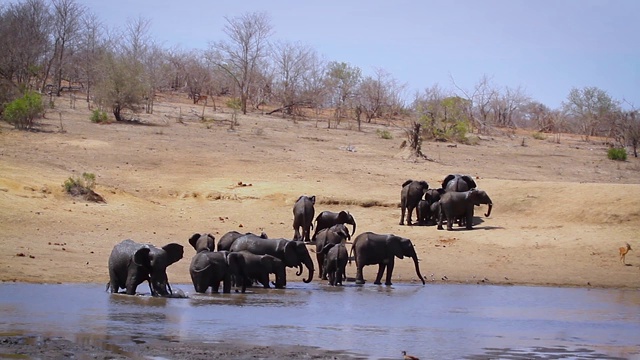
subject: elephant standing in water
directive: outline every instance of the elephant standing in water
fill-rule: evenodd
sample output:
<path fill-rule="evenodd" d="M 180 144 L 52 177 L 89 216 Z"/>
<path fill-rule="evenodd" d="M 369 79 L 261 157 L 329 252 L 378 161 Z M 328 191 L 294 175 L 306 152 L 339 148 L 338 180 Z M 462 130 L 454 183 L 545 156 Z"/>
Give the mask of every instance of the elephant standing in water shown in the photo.
<path fill-rule="evenodd" d="M 233 243 L 239 238 L 245 235 L 256 235 L 249 232 L 245 233 L 241 233 L 236 231 L 229 231 L 222 236 L 219 241 L 217 247 L 217 251 L 229 251 Z M 265 239 L 269 238 L 266 233 L 262 232 L 259 236 Z"/>
<path fill-rule="evenodd" d="M 413 245 L 410 239 L 405 238 L 391 234 L 378 234 L 370 232 L 365 232 L 356 237 L 351 248 L 351 253 L 355 252 L 355 260 L 357 269 L 356 278 L 356 284 L 364 284 L 363 269 L 364 266 L 378 264 L 378 272 L 374 284 L 380 284 L 383 274 L 386 268 L 386 280 L 385 285 L 392 285 L 391 279 L 393 271 L 395 257 L 402 259 L 406 256 L 413 259 L 416 273 L 418 277 L 424 285 L 425 281 L 419 269 L 417 254 Z"/>
<path fill-rule="evenodd" d="M 244 266 L 243 271 L 246 277 L 245 279 L 249 281 L 257 280 L 265 288 L 270 288 L 269 281 L 270 274 L 275 274 L 275 282 L 272 283 L 277 288 L 284 288 L 286 285 L 286 269 L 284 263 L 276 257 L 271 255 L 257 255 L 247 251 L 231 252 L 230 254 L 241 255 L 244 259 Z M 243 288 L 250 285 L 246 282 L 243 286 Z"/>
<path fill-rule="evenodd" d="M 230 252 L 236 252 L 245 250 L 257 255 L 264 255 L 266 254 L 274 256 L 279 259 L 288 267 L 294 267 L 299 269 L 296 275 L 301 275 L 303 271 L 303 265 L 309 270 L 309 276 L 307 279 L 303 278 L 304 283 L 308 283 L 312 280 L 314 272 L 314 265 L 307 248 L 304 242 L 284 239 L 265 239 L 253 234 L 249 234 L 241 237 L 236 240 L 231 247 Z"/>
<path fill-rule="evenodd" d="M 492 208 L 492 202 L 486 191 L 475 189 L 463 192 L 446 192 L 441 198 L 439 202 L 439 211 L 438 230 L 442 230 L 444 217 L 447 219 L 447 230 L 452 230 L 455 219 L 462 218 L 468 230 L 472 229 L 474 210 L 474 206 L 478 206 L 481 204 L 488 204 L 488 212 L 484 215 L 489 218 Z"/>
<path fill-rule="evenodd" d="M 328 279 L 330 285 L 334 286 L 338 285 L 342 285 L 343 280 L 346 280 L 346 267 L 348 260 L 348 253 L 346 249 L 346 245 L 343 243 L 336 244 L 330 243 L 323 248 L 321 252 L 325 255 L 323 267 L 322 279 Z"/>
<path fill-rule="evenodd" d="M 314 241 L 318 233 L 322 230 L 333 226 L 339 224 L 348 224 L 352 225 L 353 229 L 350 235 L 351 236 L 355 235 L 356 227 L 356 223 L 354 218 L 349 212 L 345 211 L 341 211 L 337 213 L 329 211 L 323 211 L 315 218 L 315 231 L 311 241 Z"/>
<path fill-rule="evenodd" d="M 203 251 L 197 252 L 192 259 L 189 270 L 193 285 L 196 292 L 201 293 L 205 293 L 210 286 L 213 292 L 218 293 L 221 281 L 223 285 L 223 293 L 230 293 L 231 287 L 231 277 L 233 276 L 242 283 L 242 293 L 245 292 L 247 282 L 243 270 L 245 266 L 244 261 L 244 257 L 237 253 L 230 253 L 226 251 Z"/>
<path fill-rule="evenodd" d="M 299 197 L 294 205 L 293 209 L 294 221 L 293 219 L 294 236 L 293 240 L 303 240 L 306 242 L 311 242 L 310 231 L 313 227 L 313 221 L 315 213 L 314 204 L 315 206 L 315 196 L 308 197 L 303 195 Z M 302 233 L 298 230 L 302 227 Z"/>
<path fill-rule="evenodd" d="M 325 255 L 327 254 L 323 250 L 327 244 L 339 244 L 351 239 L 347 227 L 343 224 L 338 224 L 328 228 L 326 228 L 320 231 L 316 236 L 315 242 L 316 246 L 316 253 L 320 276 L 323 280 L 327 279 L 325 272 L 323 270 Z"/>
<path fill-rule="evenodd" d="M 184 251 L 183 246 L 176 243 L 171 243 L 159 248 L 149 244 L 138 243 L 132 240 L 128 239 L 115 245 L 109 257 L 108 264 L 110 281 L 107 287 L 111 289 L 111 293 L 115 293 L 121 288 L 125 289 L 127 295 L 134 295 L 139 284 L 145 281 L 149 282 L 150 291 L 153 296 L 167 296 L 173 294 L 169 284 L 166 272 L 167 267 L 183 258 Z"/>
<path fill-rule="evenodd" d="M 406 222 L 411 227 L 412 223 L 411 219 L 413 211 L 418 205 L 429 187 L 428 183 L 425 181 L 419 181 L 407 180 L 402 184 L 401 199 L 401 218 L 399 224 L 404 226 L 405 215 L 405 211 L 407 211 Z"/>

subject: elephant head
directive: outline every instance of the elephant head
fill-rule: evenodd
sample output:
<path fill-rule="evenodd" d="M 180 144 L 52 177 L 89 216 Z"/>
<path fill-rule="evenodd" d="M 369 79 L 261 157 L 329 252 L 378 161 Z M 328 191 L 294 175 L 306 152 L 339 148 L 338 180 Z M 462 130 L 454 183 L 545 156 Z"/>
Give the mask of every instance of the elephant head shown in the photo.
<path fill-rule="evenodd" d="M 338 223 L 352 225 L 353 229 L 350 235 L 354 235 L 356 231 L 356 224 L 355 220 L 351 214 L 349 212 L 345 211 L 340 211 L 338 214 Z M 347 231 L 348 237 L 350 240 L 350 236 Z"/>
<path fill-rule="evenodd" d="M 189 242 L 197 252 L 204 251 L 214 251 L 215 247 L 215 237 L 212 235 L 207 233 L 203 234 L 195 233 L 189 238 Z"/>
<path fill-rule="evenodd" d="M 490 198 L 486 192 L 482 190 L 474 190 L 473 193 L 474 200 L 474 204 L 475 206 L 479 206 L 482 204 L 487 204 L 488 206 L 488 210 L 486 214 L 485 215 L 484 213 L 485 217 L 489 217 L 491 213 L 492 209 L 492 202 Z"/>
<path fill-rule="evenodd" d="M 309 276 L 307 279 L 303 278 L 303 282 L 308 283 L 312 280 L 314 273 L 314 264 L 307 248 L 303 241 L 291 241 L 295 250 L 297 259 L 297 266 L 299 266 L 299 270 L 295 275 L 301 275 L 303 270 L 302 266 L 304 265 L 309 271 Z"/>
<path fill-rule="evenodd" d="M 387 245 L 390 252 L 400 259 L 402 259 L 406 256 L 412 258 L 414 263 L 416 273 L 424 285 L 425 281 L 420 271 L 418 263 L 418 259 L 417 254 L 413 245 L 410 239 L 394 235 L 389 235 L 387 239 Z"/>
<path fill-rule="evenodd" d="M 448 174 L 444 179 L 442 183 L 442 188 L 446 191 L 462 192 L 478 187 L 472 177 L 467 175 L 453 174 Z"/>
<path fill-rule="evenodd" d="M 329 231 L 334 233 L 339 237 L 343 239 L 350 240 L 351 240 L 351 237 L 348 230 L 344 224 L 339 224 L 332 226 L 329 230 Z"/>
<path fill-rule="evenodd" d="M 134 253 L 133 258 L 134 264 L 148 271 L 150 286 L 152 291 L 152 295 L 157 296 L 157 295 L 164 296 L 168 295 L 172 293 L 168 280 L 166 272 L 167 267 L 180 260 L 183 256 L 184 251 L 183 246 L 176 243 L 171 243 L 159 249 L 152 246 L 143 246 Z"/>

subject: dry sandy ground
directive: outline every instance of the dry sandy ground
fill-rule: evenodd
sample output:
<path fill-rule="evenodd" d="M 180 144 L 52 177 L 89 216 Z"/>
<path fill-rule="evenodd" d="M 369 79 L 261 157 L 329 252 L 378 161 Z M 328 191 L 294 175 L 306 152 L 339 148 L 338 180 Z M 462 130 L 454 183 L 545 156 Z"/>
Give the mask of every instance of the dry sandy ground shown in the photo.
<path fill-rule="evenodd" d="M 292 237 L 292 204 L 302 194 L 317 195 L 316 214 L 324 210 L 349 210 L 357 220 L 357 232 L 393 233 L 413 239 L 421 261 L 420 266 L 428 281 L 438 282 L 548 285 L 555 286 L 640 287 L 640 160 L 632 158 L 623 163 L 606 159 L 606 146 L 562 135 L 559 142 L 533 139 L 530 134 L 483 136 L 479 145 L 450 147 L 442 143 L 425 143 L 423 149 L 432 161 L 409 158 L 399 145 L 404 138 L 402 127 L 368 123 L 359 133 L 353 123 L 343 121 L 337 129 L 327 129 L 325 122 L 312 119 L 294 120 L 256 114 L 239 117 L 239 125 L 230 130 L 230 111 L 206 107 L 207 122 L 200 122 L 191 111 L 203 111 L 176 95 L 160 97 L 153 115 L 140 115 L 144 125 L 120 124 L 99 125 L 90 122 L 86 103 L 78 101 L 76 109 L 70 109 L 68 99 L 60 98 L 38 132 L 15 131 L 5 123 L 0 124 L 0 242 L 5 250 L 0 253 L 0 280 L 32 282 L 108 282 L 107 260 L 113 245 L 126 238 L 161 245 L 174 241 L 185 245 L 185 258 L 168 269 L 172 283 L 189 283 L 188 264 L 194 252 L 186 240 L 195 232 L 210 232 L 219 237 L 229 230 L 265 232 L 271 237 Z M 433 226 L 399 226 L 401 185 L 406 179 L 425 180 L 434 188 L 450 173 L 470 174 L 491 197 L 495 205 L 490 219 L 482 216 L 487 207 L 476 212 L 479 221 L 474 230 L 439 231 Z M 106 198 L 106 204 L 89 203 L 66 195 L 61 187 L 65 179 L 87 172 L 96 174 L 97 192 Z M 410 260 L 397 261 L 394 281 L 417 282 Z M 619 260 L 618 248 L 628 242 L 632 247 L 624 266 Z M 378 129 L 388 129 L 395 138 L 386 141 L 375 134 Z M 376 267 L 366 267 L 365 278 L 371 287 Z M 353 264 L 346 269 L 350 278 L 356 274 Z M 288 281 L 300 281 L 291 273 Z"/>

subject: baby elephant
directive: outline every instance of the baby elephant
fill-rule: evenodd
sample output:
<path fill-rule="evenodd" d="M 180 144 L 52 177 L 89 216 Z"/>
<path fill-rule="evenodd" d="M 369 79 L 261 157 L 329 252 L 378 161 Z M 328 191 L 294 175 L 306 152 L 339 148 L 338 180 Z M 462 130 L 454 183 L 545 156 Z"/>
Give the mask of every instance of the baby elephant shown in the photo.
<path fill-rule="evenodd" d="M 346 267 L 348 260 L 348 253 L 344 243 L 335 244 L 329 243 L 322 249 L 322 253 L 325 254 L 323 270 L 324 274 L 329 280 L 329 284 L 333 286 L 342 285 L 342 281 L 346 279 Z"/>
<path fill-rule="evenodd" d="M 171 243 L 161 248 L 148 244 L 137 243 L 132 240 L 128 239 L 115 245 L 109 258 L 108 264 L 110 280 L 107 288 L 111 287 L 111 292 L 115 293 L 121 288 L 126 289 L 126 294 L 130 295 L 134 295 L 139 284 L 145 281 L 149 282 L 150 289 L 152 296 L 167 296 L 173 293 L 169 284 L 166 272 L 167 267 L 180 260 L 183 256 L 184 250 L 182 245 L 175 243 Z"/>

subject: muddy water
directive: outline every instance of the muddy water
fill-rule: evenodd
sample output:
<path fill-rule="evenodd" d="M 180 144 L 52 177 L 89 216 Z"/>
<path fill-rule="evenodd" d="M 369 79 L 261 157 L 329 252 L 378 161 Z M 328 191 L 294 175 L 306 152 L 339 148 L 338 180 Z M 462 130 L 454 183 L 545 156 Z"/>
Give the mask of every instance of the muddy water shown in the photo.
<path fill-rule="evenodd" d="M 173 285 L 189 295 L 188 299 L 169 299 L 140 296 L 112 295 L 104 292 L 104 285 L 70 285 L 0 284 L 0 333 L 39 334 L 61 336 L 77 341 L 104 339 L 104 346 L 118 346 L 109 342 L 152 338 L 161 341 L 196 340 L 205 342 L 244 341 L 260 345 L 308 345 L 334 350 L 342 350 L 373 358 L 398 358 L 401 351 L 432 359 L 475 359 L 496 358 L 519 359 L 640 359 L 640 290 L 625 290 L 473 285 L 426 285 L 398 284 L 391 287 L 372 285 L 357 286 L 352 283 L 334 288 L 314 282 L 310 284 L 290 282 L 287 289 L 253 289 L 248 294 L 193 294 L 191 285 Z M 143 283 L 137 290 L 149 290 Z"/>

